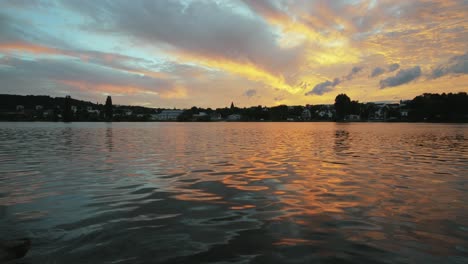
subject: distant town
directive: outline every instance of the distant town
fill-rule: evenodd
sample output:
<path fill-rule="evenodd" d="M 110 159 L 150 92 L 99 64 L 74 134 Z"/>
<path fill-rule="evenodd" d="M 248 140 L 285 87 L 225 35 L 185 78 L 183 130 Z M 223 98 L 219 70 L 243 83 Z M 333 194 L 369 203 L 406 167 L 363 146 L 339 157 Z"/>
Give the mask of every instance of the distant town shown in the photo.
<path fill-rule="evenodd" d="M 0 121 L 41 121 L 86 122 L 105 121 L 109 122 L 136 121 L 142 121 L 146 122 L 157 121 L 161 122 L 169 121 L 192 122 L 241 121 L 306 122 L 317 121 L 368 122 L 468 122 L 468 95 L 464 92 L 459 93 L 425 94 L 418 96 L 411 100 L 402 100 L 397 103 L 361 103 L 352 100 L 345 94 L 336 95 L 335 104 L 303 105 L 290 106 L 282 105 L 267 107 L 262 105 L 242 108 L 236 106 L 234 102 L 224 108 L 215 108 L 217 109 L 193 107 L 189 109 L 174 109 L 152 108 L 136 106 L 112 105 L 112 98 L 108 96 L 105 104 L 95 103 L 75 99 L 69 96 L 63 97 L 58 97 L 27 95 L 28 96 L 0 94 Z"/>

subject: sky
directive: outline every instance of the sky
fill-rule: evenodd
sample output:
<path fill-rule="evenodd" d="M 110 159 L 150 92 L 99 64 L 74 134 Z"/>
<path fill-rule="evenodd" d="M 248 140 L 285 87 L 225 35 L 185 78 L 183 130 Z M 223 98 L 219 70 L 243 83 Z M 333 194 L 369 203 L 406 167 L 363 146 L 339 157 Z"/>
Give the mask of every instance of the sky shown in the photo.
<path fill-rule="evenodd" d="M 468 0 L 335 0 L 331 1 L 295 0 L 235 0 L 230 1 L 164 0 L 144 1 L 130 0 L 75 0 L 53 1 L 29 0 L 0 0 L 0 94 L 69 96 L 73 98 L 103 103 L 107 95 L 111 95 L 114 103 L 166 108 L 211 107 L 228 107 L 233 101 L 236 106 L 328 104 L 333 103 L 337 94 L 345 93 L 353 100 L 364 102 L 394 101 L 413 98 L 424 93 L 468 92 Z"/>

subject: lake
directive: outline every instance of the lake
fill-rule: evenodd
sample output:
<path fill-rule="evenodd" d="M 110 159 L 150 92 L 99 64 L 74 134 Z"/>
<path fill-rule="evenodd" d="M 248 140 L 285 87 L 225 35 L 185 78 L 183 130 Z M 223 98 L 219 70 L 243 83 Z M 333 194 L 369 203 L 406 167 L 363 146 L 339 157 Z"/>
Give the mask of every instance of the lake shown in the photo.
<path fill-rule="evenodd" d="M 468 124 L 336 123 L 14 123 L 2 122 L 0 126 L 0 238 L 31 237 L 32 248 L 22 263 L 363 263 L 468 263 Z"/>

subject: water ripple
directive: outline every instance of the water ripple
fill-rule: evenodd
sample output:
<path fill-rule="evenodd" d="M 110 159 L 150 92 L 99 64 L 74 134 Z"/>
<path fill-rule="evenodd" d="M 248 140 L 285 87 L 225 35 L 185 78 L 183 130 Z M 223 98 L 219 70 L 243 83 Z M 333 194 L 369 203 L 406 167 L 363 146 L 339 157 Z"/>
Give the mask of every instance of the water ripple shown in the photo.
<path fill-rule="evenodd" d="M 468 263 L 468 125 L 414 124 L 255 123 L 30 123 L 0 123 L 0 236 L 10 238 L 27 236 L 33 239 L 33 247 L 25 259 L 26 263 L 307 263 Z"/>

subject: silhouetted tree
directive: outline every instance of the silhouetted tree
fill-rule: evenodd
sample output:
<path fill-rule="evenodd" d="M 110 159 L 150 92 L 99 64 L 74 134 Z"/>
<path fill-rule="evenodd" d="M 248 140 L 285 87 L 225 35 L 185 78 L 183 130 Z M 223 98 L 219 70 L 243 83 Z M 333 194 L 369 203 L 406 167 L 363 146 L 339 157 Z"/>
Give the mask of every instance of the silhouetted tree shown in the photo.
<path fill-rule="evenodd" d="M 428 93 L 415 97 L 409 104 L 409 119 L 412 121 L 433 121 L 438 122 L 442 121 L 461 122 L 466 121 L 468 118 L 468 96 L 464 91 L 456 94 L 448 93 L 450 94 L 432 94 Z"/>
<path fill-rule="evenodd" d="M 337 120 L 343 120 L 346 115 L 349 114 L 350 109 L 351 105 L 351 101 L 349 97 L 345 94 L 340 94 L 336 96 L 334 104 L 337 118 Z"/>
<path fill-rule="evenodd" d="M 346 114 L 360 115 L 361 111 L 361 104 L 357 101 L 351 101 L 349 109 L 349 112 Z"/>
<path fill-rule="evenodd" d="M 66 122 L 71 122 L 73 118 L 73 114 L 71 108 L 71 97 L 67 95 L 65 98 L 64 102 L 63 117 L 63 121 Z"/>
<path fill-rule="evenodd" d="M 105 107 L 105 118 L 108 122 L 112 121 L 113 117 L 113 108 L 111 96 L 108 96 L 106 100 Z"/>
<path fill-rule="evenodd" d="M 270 120 L 275 121 L 283 121 L 287 120 L 288 114 L 288 106 L 284 105 L 278 105 L 280 106 L 271 107 L 269 112 L 270 116 Z"/>
<path fill-rule="evenodd" d="M 365 120 L 364 119 L 374 118 L 374 114 L 377 109 L 375 103 L 367 103 L 363 105 L 362 106 L 362 110 L 360 114 L 361 118 L 361 119 Z"/>

